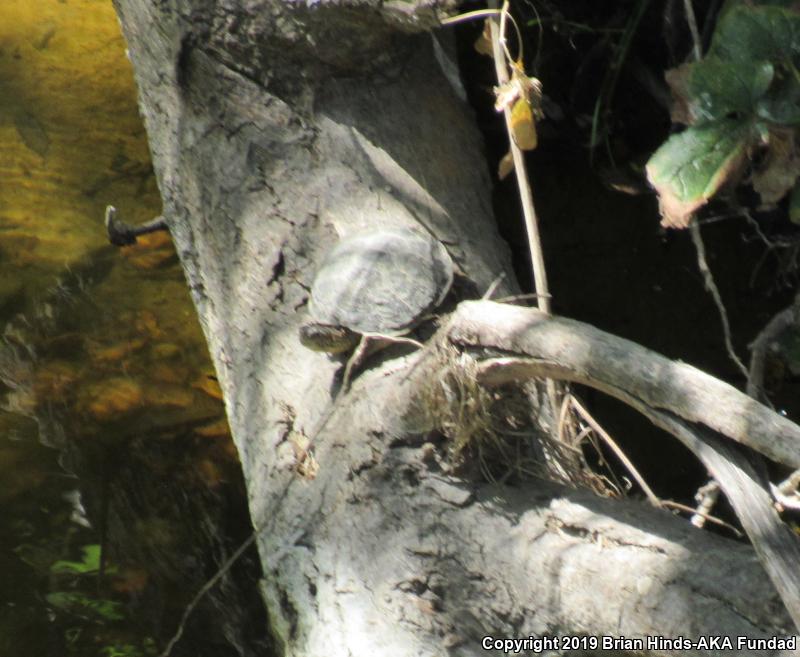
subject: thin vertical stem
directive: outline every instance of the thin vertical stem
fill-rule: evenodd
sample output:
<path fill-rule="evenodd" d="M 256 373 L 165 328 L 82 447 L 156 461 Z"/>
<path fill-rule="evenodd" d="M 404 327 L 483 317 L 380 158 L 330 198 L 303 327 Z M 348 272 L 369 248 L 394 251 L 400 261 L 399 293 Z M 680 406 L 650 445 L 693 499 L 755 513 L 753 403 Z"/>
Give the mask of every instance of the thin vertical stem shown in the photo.
<path fill-rule="evenodd" d="M 523 154 L 512 138 L 511 107 L 505 107 L 504 114 L 520 196 L 531 257 L 535 290 L 537 294 L 537 305 L 540 310 L 549 314 L 551 310 L 550 297 L 537 218 Z M 496 16 L 490 19 L 493 51 L 497 80 L 501 86 L 509 81 L 508 66 L 504 49 L 501 40 L 505 38 L 500 28 L 500 21 Z M 489 5 L 493 10 L 498 8 L 498 0 L 490 0 Z M 501 14 L 504 16 L 508 9 L 508 1 L 505 0 Z"/>

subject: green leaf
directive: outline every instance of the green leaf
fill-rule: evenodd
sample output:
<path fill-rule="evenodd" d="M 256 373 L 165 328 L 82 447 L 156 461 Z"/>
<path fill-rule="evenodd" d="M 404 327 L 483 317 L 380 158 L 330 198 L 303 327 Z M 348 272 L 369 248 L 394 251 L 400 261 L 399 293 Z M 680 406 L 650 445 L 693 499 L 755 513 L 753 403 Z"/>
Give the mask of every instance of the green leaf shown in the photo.
<path fill-rule="evenodd" d="M 797 63 L 800 56 L 800 13 L 788 7 L 772 6 L 750 6 L 739 2 L 724 12 L 717 25 L 708 55 L 744 65 L 752 61 L 772 61 L 776 66 L 780 65 L 790 68 Z"/>
<path fill-rule="evenodd" d="M 123 608 L 121 604 L 110 600 L 97 600 L 77 592 L 62 592 L 52 592 L 45 596 L 48 603 L 58 609 L 75 614 L 93 616 L 106 620 L 113 621 L 124 620 Z"/>
<path fill-rule="evenodd" d="M 769 61 L 749 61 L 745 63 L 735 63 L 711 56 L 692 65 L 688 83 L 688 94 L 691 99 L 692 113 L 699 123 L 728 117 L 732 114 L 738 114 L 742 118 L 746 118 L 754 114 L 757 101 L 767 92 L 773 80 L 774 68 Z"/>
<path fill-rule="evenodd" d="M 758 100 L 755 109 L 756 114 L 759 118 L 776 124 L 789 125 L 800 124 L 800 79 L 793 75 L 781 75 L 772 85 L 769 94 Z"/>
<path fill-rule="evenodd" d="M 706 203 L 726 181 L 739 172 L 753 134 L 750 121 L 722 120 L 691 127 L 680 133 L 669 138 L 653 155 L 648 162 L 646 168 L 649 181 L 659 194 L 663 226 L 686 227 L 694 211 Z"/>
<path fill-rule="evenodd" d="M 51 566 L 51 571 L 55 573 L 65 573 L 67 572 L 79 574 L 85 574 L 95 572 L 99 570 L 101 551 L 100 545 L 93 544 L 82 547 L 83 558 L 80 562 L 61 560 L 54 562 Z"/>

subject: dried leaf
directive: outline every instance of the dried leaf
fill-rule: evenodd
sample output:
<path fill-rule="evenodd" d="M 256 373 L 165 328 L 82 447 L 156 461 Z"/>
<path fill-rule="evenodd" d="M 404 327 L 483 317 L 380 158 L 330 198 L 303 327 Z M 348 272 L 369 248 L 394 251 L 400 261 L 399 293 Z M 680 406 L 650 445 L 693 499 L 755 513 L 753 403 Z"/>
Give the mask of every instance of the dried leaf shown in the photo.
<path fill-rule="evenodd" d="M 523 150 L 532 150 L 536 148 L 538 142 L 535 119 L 532 106 L 528 100 L 524 98 L 519 98 L 513 106 L 511 114 L 511 129 L 513 138 L 518 147 Z"/>
<path fill-rule="evenodd" d="M 494 107 L 497 112 L 503 112 L 507 107 L 511 107 L 520 97 L 520 86 L 512 79 L 507 82 L 494 88 L 496 99 Z"/>
<path fill-rule="evenodd" d="M 480 54 L 493 57 L 493 48 L 491 36 L 491 28 L 490 19 L 487 19 L 484 23 L 484 28 L 480 36 L 476 40 L 474 44 L 474 49 Z"/>
<path fill-rule="evenodd" d="M 495 89 L 496 98 L 495 109 L 499 112 L 511 107 L 511 127 L 512 137 L 519 148 L 523 150 L 532 150 L 536 148 L 538 141 L 536 127 L 536 121 L 541 115 L 541 83 L 537 79 L 527 76 L 524 72 L 521 62 L 513 62 L 512 67 L 512 76 L 510 80 Z"/>
<path fill-rule="evenodd" d="M 525 99 L 531 106 L 534 117 L 538 118 L 541 112 L 541 102 L 542 90 L 541 83 L 538 79 L 527 76 L 520 62 L 514 62 L 512 66 L 512 75 L 510 80 L 494 89 L 496 97 L 495 107 L 496 111 L 500 112 L 513 105 L 519 99 Z"/>
<path fill-rule="evenodd" d="M 512 79 L 519 85 L 522 95 L 532 102 L 538 105 L 541 95 L 541 83 L 538 79 L 530 77 L 525 73 L 522 61 L 517 61 L 512 63 Z"/>
<path fill-rule="evenodd" d="M 686 125 L 691 125 L 694 121 L 690 110 L 688 82 L 692 64 L 688 63 L 669 70 L 665 72 L 665 79 L 671 91 L 673 102 L 670 110 L 671 120 L 674 123 Z"/>
<path fill-rule="evenodd" d="M 760 169 L 753 175 L 752 182 L 753 189 L 758 193 L 763 204 L 770 205 L 778 202 L 794 187 L 800 173 L 800 156 L 796 148 L 794 131 L 790 129 L 781 129 L 773 126 L 768 133 L 768 149 L 766 157 Z"/>
<path fill-rule="evenodd" d="M 509 150 L 503 157 L 500 161 L 498 165 L 498 180 L 504 180 L 514 169 L 514 163 L 512 154 Z"/>

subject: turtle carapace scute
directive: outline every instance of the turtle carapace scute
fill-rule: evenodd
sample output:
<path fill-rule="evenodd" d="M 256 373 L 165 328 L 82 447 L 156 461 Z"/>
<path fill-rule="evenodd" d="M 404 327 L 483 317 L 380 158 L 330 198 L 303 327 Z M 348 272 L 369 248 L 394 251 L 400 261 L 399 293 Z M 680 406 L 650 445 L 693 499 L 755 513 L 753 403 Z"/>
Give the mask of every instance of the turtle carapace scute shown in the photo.
<path fill-rule="evenodd" d="M 330 353 L 342 353 L 352 348 L 363 334 L 396 334 L 412 327 L 442 303 L 453 282 L 454 268 L 452 260 L 442 243 L 433 237 L 405 228 L 381 228 L 358 233 L 340 240 L 325 257 L 313 281 L 309 306 L 311 320 L 300 328 L 300 341 L 309 348 Z"/>

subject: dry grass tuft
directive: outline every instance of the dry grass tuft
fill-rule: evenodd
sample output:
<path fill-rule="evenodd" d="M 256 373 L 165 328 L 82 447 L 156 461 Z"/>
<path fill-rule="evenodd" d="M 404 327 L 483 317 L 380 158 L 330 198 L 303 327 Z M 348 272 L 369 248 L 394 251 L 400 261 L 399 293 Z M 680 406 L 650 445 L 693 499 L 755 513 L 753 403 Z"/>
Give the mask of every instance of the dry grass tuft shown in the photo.
<path fill-rule="evenodd" d="M 452 468 L 462 474 L 476 470 L 475 474 L 494 482 L 509 482 L 542 478 L 572 485 L 587 485 L 594 490 L 608 495 L 607 486 L 601 484 L 584 459 L 582 450 L 564 439 L 564 433 L 553 430 L 557 420 L 548 420 L 542 387 L 534 382 L 488 389 L 479 384 L 476 376 L 477 364 L 474 358 L 448 345 L 441 345 L 439 349 L 439 357 L 418 396 L 415 413 L 428 430 L 437 430 L 447 438 L 447 460 Z"/>

